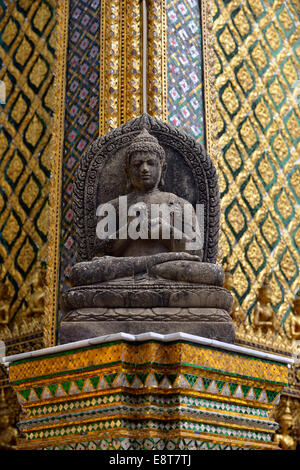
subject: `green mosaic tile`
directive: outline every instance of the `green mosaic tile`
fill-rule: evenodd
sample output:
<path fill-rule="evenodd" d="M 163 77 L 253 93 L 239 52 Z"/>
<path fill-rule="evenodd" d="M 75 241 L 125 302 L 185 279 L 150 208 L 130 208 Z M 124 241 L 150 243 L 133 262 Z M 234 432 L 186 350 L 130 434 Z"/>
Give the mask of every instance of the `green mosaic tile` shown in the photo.
<path fill-rule="evenodd" d="M 142 384 L 145 384 L 145 382 L 149 374 L 150 373 L 139 373 L 141 374 L 137 374 L 137 377 L 141 380 Z"/>
<path fill-rule="evenodd" d="M 270 403 L 274 401 L 274 400 L 278 394 L 278 393 L 279 392 L 275 391 L 266 390 L 266 392 L 268 400 Z"/>
<path fill-rule="evenodd" d="M 71 381 L 66 381 L 62 383 L 61 384 L 62 387 L 66 393 L 67 395 L 68 393 L 71 385 Z"/>
<path fill-rule="evenodd" d="M 34 390 L 36 394 L 39 399 L 41 398 L 41 394 L 42 394 L 44 388 L 42 387 L 35 387 Z"/>
<path fill-rule="evenodd" d="M 234 394 L 238 386 L 238 384 L 234 383 L 229 383 L 229 387 L 230 389 L 231 395 L 235 395 Z"/>
<path fill-rule="evenodd" d="M 135 377 L 135 376 L 136 375 L 132 374 L 125 373 L 126 378 L 130 386 L 132 384 Z"/>
<path fill-rule="evenodd" d="M 99 384 L 100 377 L 90 377 L 90 381 L 95 390 L 97 390 L 98 382 Z"/>
<path fill-rule="evenodd" d="M 191 387 L 193 387 L 196 382 L 197 381 L 199 377 L 195 375 L 189 374 L 184 374 L 184 376 L 188 382 Z"/>
<path fill-rule="evenodd" d="M 212 379 L 207 378 L 203 377 L 202 379 L 205 391 L 206 390 L 207 390 L 212 381 Z"/>
<path fill-rule="evenodd" d="M 28 400 L 30 393 L 31 390 L 29 389 L 25 389 L 27 390 L 20 390 L 18 393 L 22 395 L 22 397 L 26 400 Z"/>
<path fill-rule="evenodd" d="M 251 387 L 247 385 L 243 385 L 241 386 L 244 396 L 245 398 L 246 396 L 249 391 Z"/>
<path fill-rule="evenodd" d="M 85 381 L 85 379 L 77 379 L 79 380 L 75 380 L 75 382 L 79 390 L 82 391 Z"/>
<path fill-rule="evenodd" d="M 159 383 L 163 380 L 164 374 L 156 373 L 154 373 L 156 379 L 158 384 L 161 384 Z"/>
<path fill-rule="evenodd" d="M 49 390 L 52 395 L 55 396 L 58 385 L 59 384 L 49 384 L 48 387 Z"/>
<path fill-rule="evenodd" d="M 104 377 L 106 381 L 109 386 L 113 386 L 112 385 L 114 381 L 114 380 L 118 374 L 117 373 L 113 373 L 111 374 L 105 375 Z M 126 378 L 127 376 L 128 375 L 130 374 L 126 374 Z"/>
<path fill-rule="evenodd" d="M 173 385 L 177 377 L 177 374 L 168 374 L 167 376 L 169 381 L 171 384 L 172 385 Z"/>
<path fill-rule="evenodd" d="M 225 383 L 224 381 L 216 380 L 216 383 L 218 391 L 221 392 L 222 389 Z"/>

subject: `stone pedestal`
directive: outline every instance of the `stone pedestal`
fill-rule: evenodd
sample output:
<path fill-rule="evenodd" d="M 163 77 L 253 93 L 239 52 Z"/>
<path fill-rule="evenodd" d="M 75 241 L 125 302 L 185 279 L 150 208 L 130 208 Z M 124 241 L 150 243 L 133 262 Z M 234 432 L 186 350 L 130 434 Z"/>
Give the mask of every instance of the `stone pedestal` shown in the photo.
<path fill-rule="evenodd" d="M 131 334 L 138 334 L 150 331 L 162 334 L 174 333 L 179 331 L 229 343 L 233 343 L 235 339 L 234 325 L 230 315 L 232 304 L 232 296 L 229 291 L 220 286 L 175 282 L 164 280 L 152 279 L 143 277 L 117 281 L 112 281 L 96 285 L 73 287 L 62 294 L 62 306 L 65 312 L 59 327 L 59 344 L 115 333 L 121 331 Z M 216 271 L 221 269 L 215 265 L 211 265 L 210 270 L 204 268 L 208 263 L 199 263 L 207 277 Z"/>
<path fill-rule="evenodd" d="M 235 339 L 234 325 L 230 316 L 226 310 L 219 308 L 159 308 L 84 308 L 73 311 L 66 315 L 60 325 L 59 334 L 59 343 L 62 344 L 105 335 L 117 333 L 121 331 L 131 334 L 141 334 L 146 331 L 150 331 L 161 334 L 169 334 L 178 331 L 212 339 L 233 343 Z"/>
<path fill-rule="evenodd" d="M 182 333 L 163 335 L 152 333 L 138 335 L 118 334 L 86 340 L 5 358 L 9 371 L 10 382 L 16 392 L 25 414 L 18 426 L 27 437 L 19 442 L 19 449 L 115 449 L 122 450 L 143 449 L 147 450 L 200 449 L 277 449 L 271 439 L 278 426 L 270 416 L 273 408 L 279 403 L 280 393 L 288 380 L 288 365 L 291 359 Z"/>

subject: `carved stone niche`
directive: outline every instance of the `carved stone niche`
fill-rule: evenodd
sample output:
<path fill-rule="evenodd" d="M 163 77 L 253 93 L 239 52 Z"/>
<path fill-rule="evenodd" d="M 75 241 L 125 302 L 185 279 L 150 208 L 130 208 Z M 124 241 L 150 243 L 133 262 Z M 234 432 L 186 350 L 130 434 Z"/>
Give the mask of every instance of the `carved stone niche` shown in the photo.
<path fill-rule="evenodd" d="M 215 168 L 205 149 L 192 138 L 169 125 L 144 114 L 94 141 L 80 161 L 73 187 L 73 205 L 77 264 L 71 269 L 72 288 L 61 294 L 61 305 L 64 311 L 60 325 L 59 342 L 63 343 L 118 332 L 137 334 L 149 331 L 165 334 L 179 331 L 234 343 L 234 327 L 229 313 L 232 307 L 232 295 L 223 287 L 224 275 L 222 268 L 216 264 L 218 248 L 220 211 L 218 182 Z M 162 263 L 169 253 L 158 254 L 161 264 L 150 268 L 140 272 L 135 269 L 124 275 L 122 269 L 117 273 L 120 259 L 123 265 L 127 258 L 113 258 L 109 256 L 95 259 L 97 240 L 96 230 L 97 220 L 96 212 L 99 205 L 106 203 L 128 193 L 128 183 L 125 168 L 125 157 L 128 146 L 145 130 L 156 139 L 165 152 L 167 165 L 162 192 L 170 193 L 192 205 L 195 210 L 197 203 L 204 206 L 204 227 L 202 255 L 198 262 L 181 259 L 171 262 L 171 275 L 162 274 L 167 263 Z M 105 262 L 112 263 L 107 265 L 104 271 L 114 273 L 106 280 L 102 278 L 103 266 Z"/>

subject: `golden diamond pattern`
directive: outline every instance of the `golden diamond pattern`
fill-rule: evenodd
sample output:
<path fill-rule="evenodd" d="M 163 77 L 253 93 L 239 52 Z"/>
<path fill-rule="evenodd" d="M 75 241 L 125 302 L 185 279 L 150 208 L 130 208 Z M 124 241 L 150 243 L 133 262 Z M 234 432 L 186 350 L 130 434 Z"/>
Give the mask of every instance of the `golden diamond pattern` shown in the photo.
<path fill-rule="evenodd" d="M 1 105 L 0 124 L 0 261 L 3 265 L 0 280 L 7 279 L 11 285 L 13 294 L 10 303 L 10 326 L 22 318 L 22 311 L 27 307 L 31 289 L 31 283 L 37 263 L 47 259 L 48 208 L 50 144 L 53 106 L 52 101 L 52 91 L 56 18 L 55 13 L 57 4 L 56 0 L 19 0 L 12 2 L 0 1 L 0 78 L 6 85 L 6 103 Z"/>
<path fill-rule="evenodd" d="M 213 7 L 217 85 L 218 94 L 217 111 L 218 143 L 222 153 L 217 163 L 220 177 L 222 219 L 221 262 L 229 267 L 234 277 L 234 294 L 245 316 L 245 323 L 237 328 L 238 339 L 247 339 L 255 343 L 259 342 L 252 329 L 253 314 L 259 288 L 265 279 L 269 277 L 272 290 L 271 303 L 280 326 L 275 335 L 284 335 L 284 339 L 278 347 L 284 350 L 291 339 L 289 329 L 291 305 L 299 284 L 299 234 L 297 239 L 299 220 L 299 173 L 295 166 L 299 153 L 299 131 L 300 115 L 295 93 L 296 82 L 299 78 L 299 5 L 294 1 L 263 0 L 229 1 L 214 0 Z M 274 340 L 274 332 L 269 331 L 269 339 Z"/>

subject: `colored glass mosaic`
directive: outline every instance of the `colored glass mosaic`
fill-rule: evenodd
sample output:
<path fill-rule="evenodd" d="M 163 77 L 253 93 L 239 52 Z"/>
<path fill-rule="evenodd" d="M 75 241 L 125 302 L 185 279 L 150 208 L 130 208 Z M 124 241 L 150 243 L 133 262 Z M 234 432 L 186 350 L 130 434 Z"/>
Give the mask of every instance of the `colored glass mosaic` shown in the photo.
<path fill-rule="evenodd" d="M 107 439 L 76 443 L 50 447 L 46 447 L 40 450 L 119 450 L 167 450 L 169 451 L 177 449 L 184 450 L 240 450 L 244 447 L 212 443 L 194 439 L 169 439 L 171 440 L 156 438 L 135 439 L 123 438 L 116 439 Z"/>
<path fill-rule="evenodd" d="M 203 94 L 202 65 L 202 52 L 200 18 L 200 10 L 198 0 L 167 0 L 167 52 L 168 62 L 167 66 L 168 70 L 168 118 L 170 123 L 191 135 L 200 143 L 204 144 L 204 127 Z"/>
<path fill-rule="evenodd" d="M 203 398 L 199 398 L 195 396 L 180 394 L 168 394 L 167 397 L 158 393 L 150 395 L 145 391 L 143 395 L 137 394 L 135 395 L 123 392 L 111 393 L 105 395 L 95 396 L 92 398 L 78 399 L 70 401 L 59 401 L 59 396 L 56 397 L 55 403 L 49 403 L 42 407 L 41 404 L 29 403 L 31 406 L 27 408 L 28 417 L 44 416 L 54 413 L 58 411 L 63 412 L 73 410 L 83 410 L 86 408 L 109 404 L 113 405 L 120 402 L 125 402 L 129 404 L 143 407 L 150 404 L 155 405 L 177 405 L 184 404 L 189 406 L 205 408 L 207 410 L 224 410 L 253 417 L 259 417 L 268 418 L 268 410 L 251 406 L 247 406 L 235 404 Z M 48 399 L 55 398 L 55 394 L 50 394 L 46 387 L 41 387 L 42 391 L 39 398 Z M 19 402 L 24 403 L 24 391 L 18 394 Z M 59 385 L 55 383 L 55 391 Z M 93 392 L 98 389 L 88 391 Z M 227 396 L 224 392 L 222 396 Z"/>
<path fill-rule="evenodd" d="M 299 172 L 296 164 L 299 153 L 299 130 L 300 114 L 296 88 L 299 77 L 299 11 L 295 2 L 291 0 L 276 2 L 269 0 L 225 1 L 213 0 L 213 29 L 215 37 L 215 67 L 217 79 L 218 141 L 221 153 L 217 163 L 221 195 L 222 221 L 221 262 L 229 267 L 234 279 L 233 293 L 248 325 L 247 336 L 250 341 L 258 292 L 264 280 L 269 280 L 272 292 L 271 304 L 276 320 L 275 335 L 271 328 L 267 336 L 273 341 L 279 331 L 287 340 L 291 340 L 291 304 L 295 296 L 299 274 L 299 219 L 296 208 L 299 203 Z M 244 339 L 246 332 L 240 326 L 240 333 Z M 257 336 L 252 335 L 253 343 L 259 340 Z"/>
<path fill-rule="evenodd" d="M 121 341 L 108 344 L 102 344 L 88 348 L 57 353 L 43 358 L 32 358 L 10 364 L 10 381 L 14 384 L 19 384 L 34 381 L 48 377 L 54 374 L 58 376 L 63 374 L 93 370 L 97 367 L 108 367 L 108 364 L 114 364 L 120 367 L 124 364 L 134 366 L 136 360 L 148 368 L 152 366 L 161 367 L 175 368 L 182 363 L 193 369 L 193 373 L 200 369 L 217 373 L 221 371 L 226 372 L 230 375 L 247 379 L 256 378 L 272 384 L 282 385 L 287 384 L 287 370 L 286 365 L 256 358 L 189 343 L 184 341 L 167 344 L 151 341 L 135 345 Z M 210 386 L 210 382 L 206 381 L 204 385 L 205 390 Z M 185 377 L 187 383 L 192 383 Z M 215 387 L 220 390 L 219 384 Z M 109 380 L 113 380 L 111 376 Z"/>
<path fill-rule="evenodd" d="M 123 341 L 92 346 L 79 350 L 70 350 L 47 356 L 25 359 L 10 363 L 10 379 L 24 412 L 19 427 L 26 436 L 27 443 L 46 448 L 59 439 L 62 447 L 70 442 L 74 444 L 81 438 L 89 442 L 110 437 L 116 439 L 123 437 L 130 439 L 162 438 L 165 442 L 177 437 L 203 441 L 217 442 L 221 445 L 241 446 L 252 448 L 273 448 L 272 437 L 279 425 L 269 416 L 272 409 L 278 402 L 284 383 L 275 382 L 287 376 L 287 365 L 251 357 L 246 358 L 245 354 L 232 354 L 217 348 L 208 348 L 182 341 L 168 344 L 151 341 L 129 344 Z"/>
<path fill-rule="evenodd" d="M 56 18 L 55 14 L 56 0 L 34 0 L 27 2 L 17 0 L 13 2 L 0 1 L 0 80 L 5 83 L 6 92 L 0 105 L 0 263 L 2 266 L 1 279 L 7 281 L 10 293 L 5 303 L 9 304 L 8 315 L 2 322 L 12 326 L 17 318 L 26 311 L 32 290 L 32 281 L 34 273 L 40 263 L 45 264 L 47 257 L 49 170 L 53 105 L 53 77 L 56 34 L 55 35 Z"/>
<path fill-rule="evenodd" d="M 99 105 L 100 39 L 100 0 L 89 1 L 85 0 L 70 0 L 69 11 L 69 28 L 67 62 L 66 94 L 65 131 L 63 166 L 62 209 L 62 221 L 61 238 L 62 242 L 61 255 L 61 288 L 69 285 L 65 275 L 75 262 L 74 253 L 75 248 L 72 231 L 73 214 L 71 204 L 73 178 L 80 158 L 87 149 L 90 143 L 98 137 Z"/>
<path fill-rule="evenodd" d="M 152 387 L 163 390 L 182 389 L 200 391 L 213 394 L 217 396 L 232 397 L 250 401 L 257 401 L 261 403 L 273 403 L 275 404 L 279 402 L 280 394 L 278 390 L 265 390 L 261 387 L 253 386 L 244 384 L 241 386 L 236 383 L 215 380 L 211 378 L 194 375 L 196 381 L 192 384 L 186 380 L 186 373 L 173 373 L 175 380 L 171 383 L 169 376 L 155 371 L 142 372 L 145 377 L 145 382 L 141 381 L 138 374 L 133 371 L 125 373 L 118 371 L 112 374 L 108 374 L 98 375 L 83 379 L 58 381 L 47 386 L 33 386 L 29 388 L 18 388 L 18 398 L 21 403 L 25 403 L 33 405 L 41 399 L 64 398 L 79 395 L 100 390 L 127 388 L 142 390 Z M 241 406 L 238 412 L 252 414 L 253 410 L 249 406 L 245 408 Z M 119 395 L 116 395 L 115 399 L 111 396 L 110 401 L 118 401 Z M 218 409 L 218 404 L 212 403 L 210 407 Z M 222 382 L 222 388 L 217 386 L 219 382 Z M 156 379 L 158 375 L 162 376 L 160 380 Z M 198 406 L 202 406 L 203 402 L 199 402 Z M 205 403 L 205 407 L 209 406 L 209 403 Z"/>

